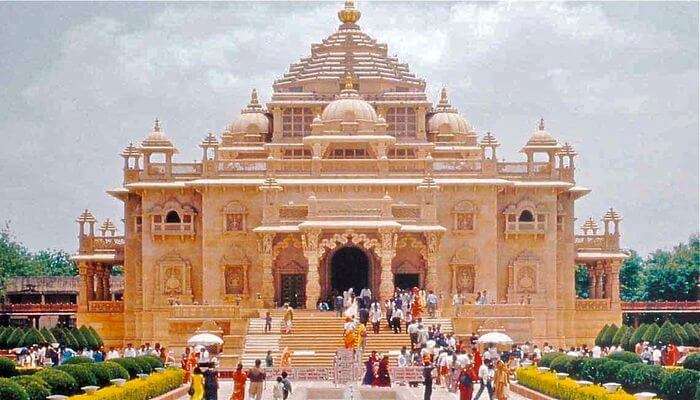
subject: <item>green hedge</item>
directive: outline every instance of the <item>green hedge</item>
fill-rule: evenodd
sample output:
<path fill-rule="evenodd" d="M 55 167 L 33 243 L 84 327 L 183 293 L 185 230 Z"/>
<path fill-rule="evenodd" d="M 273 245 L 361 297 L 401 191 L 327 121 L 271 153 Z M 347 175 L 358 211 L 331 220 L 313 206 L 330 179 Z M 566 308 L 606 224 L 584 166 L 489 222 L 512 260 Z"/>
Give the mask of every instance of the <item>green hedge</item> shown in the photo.
<path fill-rule="evenodd" d="M 104 361 L 106 362 L 99 363 L 110 371 L 111 379 L 123 379 L 127 380 L 130 379 L 129 372 L 123 367 L 117 363 L 110 361 Z"/>
<path fill-rule="evenodd" d="M 71 395 L 77 393 L 79 389 L 77 381 L 69 374 L 56 368 L 46 368 L 36 373 L 35 375 L 45 381 L 50 388 L 52 394 L 67 395 Z"/>
<path fill-rule="evenodd" d="M 700 371 L 700 353 L 695 353 L 688 355 L 684 361 L 683 366 L 684 368 L 693 370 Z"/>
<path fill-rule="evenodd" d="M 183 384 L 183 380 L 184 372 L 180 369 L 169 369 L 161 373 L 153 374 L 145 379 L 137 379 L 129 381 L 122 387 L 111 386 L 98 390 L 94 395 L 81 395 L 71 398 L 71 400 L 138 400 L 151 399 L 178 388 Z"/>
<path fill-rule="evenodd" d="M 140 365 L 135 360 L 135 358 L 126 357 L 122 358 L 117 358 L 109 360 L 116 363 L 123 367 L 128 373 L 131 379 L 136 378 L 138 374 L 144 373 Z"/>
<path fill-rule="evenodd" d="M 537 364 L 541 367 L 549 367 L 551 366 L 551 362 L 557 357 L 563 354 L 564 353 L 556 352 L 552 352 L 544 354 L 543 354 L 539 363 Z"/>
<path fill-rule="evenodd" d="M 571 356 L 562 354 L 557 357 L 553 359 L 550 365 L 551 369 L 557 372 L 571 374 L 571 363 L 576 357 Z"/>
<path fill-rule="evenodd" d="M 102 387 L 106 386 L 110 384 L 110 380 L 118 377 L 113 375 L 109 366 L 105 366 L 102 362 L 96 363 L 82 364 L 89 369 L 95 377 L 98 386 Z"/>
<path fill-rule="evenodd" d="M 695 396 L 696 389 L 700 381 L 700 372 L 692 370 L 679 369 L 667 374 L 662 381 L 660 391 L 667 399 L 680 400 L 692 400 Z"/>
<path fill-rule="evenodd" d="M 666 372 L 664 368 L 660 366 L 635 363 L 629 363 L 620 369 L 617 373 L 615 381 L 621 384 L 625 390 L 632 393 L 636 393 L 645 391 L 650 392 L 657 392 L 660 385 Z"/>
<path fill-rule="evenodd" d="M 27 392 L 17 383 L 7 378 L 0 378 L 0 399 L 5 400 L 29 400 Z"/>
<path fill-rule="evenodd" d="M 646 330 L 642 338 L 642 341 L 645 341 L 650 343 L 654 343 L 654 341 L 659 330 L 659 326 L 655 324 L 650 324 Z"/>
<path fill-rule="evenodd" d="M 97 386 L 97 378 L 88 366 L 79 364 L 65 364 L 54 368 L 65 372 L 72 376 L 76 380 L 78 387 L 91 386 Z"/>
<path fill-rule="evenodd" d="M 51 394 L 50 389 L 47 383 L 42 379 L 32 375 L 33 376 L 18 376 L 11 378 L 14 381 L 20 385 L 26 392 L 28 396 L 29 400 L 44 400 Z"/>
<path fill-rule="evenodd" d="M 18 371 L 17 371 L 15 362 L 8 358 L 2 357 L 0 359 L 0 377 L 9 378 L 18 375 Z"/>
<path fill-rule="evenodd" d="M 606 356 L 610 359 L 620 361 L 627 363 L 641 363 L 642 361 L 640 357 L 636 353 L 627 351 L 621 351 L 619 352 L 614 352 Z"/>
<path fill-rule="evenodd" d="M 628 364 L 621 361 L 613 360 L 606 358 L 589 358 L 581 363 L 581 367 L 580 378 L 584 380 L 592 381 L 596 383 L 601 383 L 614 382 L 616 379 L 616 375 L 619 369 Z"/>

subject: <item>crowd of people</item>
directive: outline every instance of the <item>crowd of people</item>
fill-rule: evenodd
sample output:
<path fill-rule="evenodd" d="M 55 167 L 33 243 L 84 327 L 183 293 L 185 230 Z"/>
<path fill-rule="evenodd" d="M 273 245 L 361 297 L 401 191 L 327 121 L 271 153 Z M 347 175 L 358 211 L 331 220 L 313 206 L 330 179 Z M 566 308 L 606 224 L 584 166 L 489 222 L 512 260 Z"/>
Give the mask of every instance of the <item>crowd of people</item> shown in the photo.
<path fill-rule="evenodd" d="M 245 390 L 246 382 L 250 382 L 249 389 L 249 398 L 256 400 L 261 400 L 266 378 L 267 378 L 265 370 L 261 366 L 261 360 L 257 359 L 253 368 L 244 372 L 242 364 L 238 364 L 233 376 L 234 387 L 230 400 L 244 400 L 245 396 Z M 274 400 L 286 400 L 292 392 L 292 385 L 290 380 L 286 371 L 284 371 L 273 381 L 272 394 Z M 268 366 L 272 365 L 268 361 Z"/>
<path fill-rule="evenodd" d="M 19 365 L 25 367 L 57 366 L 65 363 L 72 358 L 78 356 L 89 358 L 96 362 L 106 361 L 112 359 L 126 357 L 134 357 L 147 355 L 157 357 L 162 361 L 164 365 L 170 365 L 175 363 L 173 356 L 165 347 L 157 343 L 152 347 L 150 343 L 146 343 L 137 348 L 130 343 L 125 348 L 109 347 L 109 351 L 102 346 L 95 350 L 85 348 L 76 350 L 69 347 L 56 344 L 41 343 L 41 344 L 14 349 L 17 359 Z"/>

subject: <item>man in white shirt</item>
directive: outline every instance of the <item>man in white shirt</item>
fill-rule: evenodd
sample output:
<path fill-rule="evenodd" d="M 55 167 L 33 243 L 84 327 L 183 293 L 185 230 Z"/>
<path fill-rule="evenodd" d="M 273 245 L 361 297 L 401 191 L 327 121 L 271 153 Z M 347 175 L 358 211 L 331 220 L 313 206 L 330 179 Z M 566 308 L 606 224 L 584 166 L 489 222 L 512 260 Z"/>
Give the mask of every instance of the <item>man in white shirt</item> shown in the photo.
<path fill-rule="evenodd" d="M 400 308 L 395 307 L 392 312 L 392 316 L 391 316 L 393 328 L 393 331 L 396 335 L 396 333 L 400 333 L 402 332 L 401 321 L 402 321 L 404 317 L 403 312 Z"/>
<path fill-rule="evenodd" d="M 126 348 L 124 351 L 124 357 L 136 357 L 137 355 L 136 349 L 134 348 L 133 347 L 131 343 L 128 343 Z"/>
<path fill-rule="evenodd" d="M 426 301 L 428 310 L 428 314 L 429 314 L 431 318 L 435 318 L 436 311 L 438 303 L 438 299 L 434 292 L 431 289 L 426 297 Z"/>
<path fill-rule="evenodd" d="M 119 358 L 120 356 L 118 351 L 113 347 L 112 346 L 106 356 L 106 360 L 110 360 L 112 359 Z"/>
<path fill-rule="evenodd" d="M 660 349 L 656 347 L 655 346 L 652 352 L 652 360 L 654 365 L 660 365 L 661 363 L 661 356 L 662 354 Z"/>
<path fill-rule="evenodd" d="M 494 374 L 493 365 L 491 361 L 487 360 L 480 366 L 478 372 L 478 376 L 480 383 L 480 387 L 474 399 L 478 400 L 485 389 L 486 389 L 490 399 L 492 399 L 493 393 L 492 381 Z"/>
<path fill-rule="evenodd" d="M 403 346 L 400 353 L 398 357 L 398 367 L 407 367 L 408 365 L 408 359 L 406 354 L 407 348 L 406 350 L 406 346 Z"/>
<path fill-rule="evenodd" d="M 592 358 L 600 358 L 601 356 L 602 351 L 600 347 L 600 346 L 597 345 L 593 347 L 592 352 Z"/>

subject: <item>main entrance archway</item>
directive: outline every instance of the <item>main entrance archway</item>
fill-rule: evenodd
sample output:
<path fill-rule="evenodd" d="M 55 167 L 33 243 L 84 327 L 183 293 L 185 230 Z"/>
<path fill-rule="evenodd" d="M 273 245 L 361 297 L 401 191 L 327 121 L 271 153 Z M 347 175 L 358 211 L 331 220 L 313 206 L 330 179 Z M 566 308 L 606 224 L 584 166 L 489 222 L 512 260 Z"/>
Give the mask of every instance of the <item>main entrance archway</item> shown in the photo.
<path fill-rule="evenodd" d="M 357 247 L 342 247 L 334 252 L 330 261 L 330 275 L 331 291 L 334 293 L 341 293 L 351 287 L 356 294 L 362 289 L 370 286 L 369 278 L 370 262 L 366 253 Z"/>

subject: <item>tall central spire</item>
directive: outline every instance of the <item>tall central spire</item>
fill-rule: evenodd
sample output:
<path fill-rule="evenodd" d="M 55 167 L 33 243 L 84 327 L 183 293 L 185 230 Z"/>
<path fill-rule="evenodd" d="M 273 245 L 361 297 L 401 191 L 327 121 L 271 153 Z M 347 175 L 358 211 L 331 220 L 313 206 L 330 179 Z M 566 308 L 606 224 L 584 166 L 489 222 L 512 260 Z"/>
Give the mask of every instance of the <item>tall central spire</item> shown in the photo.
<path fill-rule="evenodd" d="M 346 0 L 344 9 L 343 9 L 338 12 L 338 17 L 343 24 L 355 24 L 359 20 L 361 16 L 361 12 L 355 8 L 354 0 Z"/>

